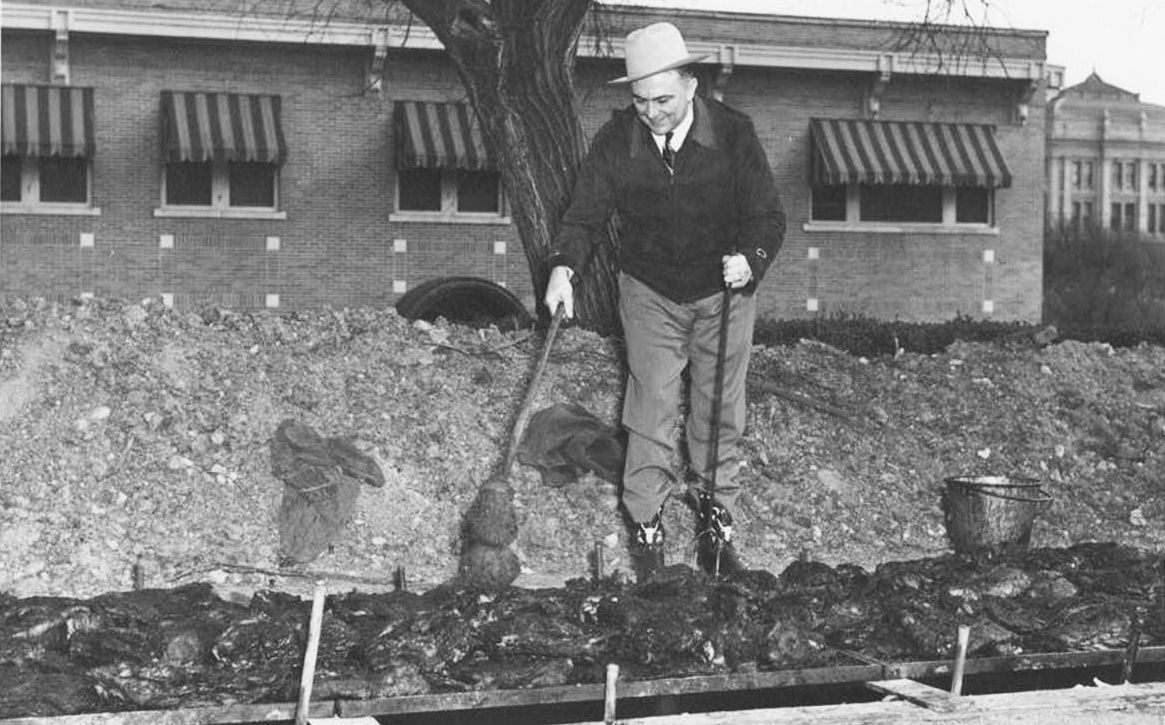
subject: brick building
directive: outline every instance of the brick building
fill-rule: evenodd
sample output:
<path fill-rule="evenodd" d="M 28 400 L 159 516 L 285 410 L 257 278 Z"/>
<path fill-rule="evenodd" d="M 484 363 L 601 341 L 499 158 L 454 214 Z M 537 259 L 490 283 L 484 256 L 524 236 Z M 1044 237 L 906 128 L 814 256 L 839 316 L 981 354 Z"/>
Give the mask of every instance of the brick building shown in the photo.
<path fill-rule="evenodd" d="M 1139 234 L 1158 241 L 1165 241 L 1165 107 L 1140 102 L 1138 95 L 1106 83 L 1094 72 L 1083 82 L 1062 90 L 1049 104 L 1047 115 L 1048 158 L 1048 214 L 1051 223 L 1079 227 L 1092 223 L 1110 231 Z"/>
<path fill-rule="evenodd" d="M 387 304 L 427 279 L 455 274 L 487 278 L 531 302 L 529 272 L 499 184 L 456 77 L 431 31 L 404 18 L 371 19 L 335 10 L 326 21 L 293 12 L 307 0 L 270 4 L 201 0 L 178 12 L 143 0 L 78 0 L 63 5 L 5 2 L 3 20 L 3 197 L 0 201 L 0 297 L 157 296 L 178 307 L 210 302 L 239 308 Z M 622 74 L 621 39 L 629 28 L 666 18 L 681 27 L 692 51 L 712 54 L 698 66 L 701 89 L 752 115 L 781 189 L 790 224 L 785 245 L 761 292 L 761 314 L 786 318 L 840 312 L 913 320 L 946 320 L 958 314 L 1032 321 L 1040 318 L 1045 137 L 1043 82 L 1046 32 L 1009 30 L 988 33 L 989 60 L 926 54 L 904 45 L 908 25 L 880 22 L 607 7 L 587 27 L 605 27 L 603 37 L 583 35 L 575 74 L 588 136 L 628 99 L 605 81 Z"/>

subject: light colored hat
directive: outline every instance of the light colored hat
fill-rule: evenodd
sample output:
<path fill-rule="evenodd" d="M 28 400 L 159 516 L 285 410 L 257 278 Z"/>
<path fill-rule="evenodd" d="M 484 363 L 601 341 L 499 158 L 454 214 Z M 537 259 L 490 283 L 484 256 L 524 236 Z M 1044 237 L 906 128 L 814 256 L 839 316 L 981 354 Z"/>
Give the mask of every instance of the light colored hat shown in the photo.
<path fill-rule="evenodd" d="M 608 82 L 611 84 L 631 83 L 652 75 L 681 67 L 709 56 L 712 53 L 690 54 L 679 30 L 672 23 L 660 22 L 633 31 L 626 36 L 625 49 L 626 75 Z"/>

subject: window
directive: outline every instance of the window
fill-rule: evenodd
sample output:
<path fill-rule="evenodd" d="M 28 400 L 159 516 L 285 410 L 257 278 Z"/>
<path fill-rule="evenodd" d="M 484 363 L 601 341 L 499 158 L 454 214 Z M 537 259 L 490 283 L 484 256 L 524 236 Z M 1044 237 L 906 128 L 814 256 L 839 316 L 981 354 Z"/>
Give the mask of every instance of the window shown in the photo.
<path fill-rule="evenodd" d="M 1135 203 L 1126 203 L 1124 206 L 1124 229 L 1127 231 L 1135 231 L 1136 229 L 1137 216 Z"/>
<path fill-rule="evenodd" d="M 500 211 L 500 176 L 497 172 L 459 170 L 457 174 L 457 210 L 461 213 L 490 213 L 495 214 Z"/>
<path fill-rule="evenodd" d="M 1125 187 L 1127 190 L 1134 191 L 1138 188 L 1137 173 L 1138 162 L 1131 161 L 1125 163 Z"/>
<path fill-rule="evenodd" d="M 1092 160 L 1084 163 L 1084 178 L 1083 183 L 1085 189 L 1093 189 L 1093 170 L 1094 166 Z"/>
<path fill-rule="evenodd" d="M 1122 226 L 1121 217 L 1122 219 L 1122 205 L 1119 203 L 1112 203 L 1111 208 L 1110 228 L 1114 231 L 1119 231 Z"/>
<path fill-rule="evenodd" d="M 1122 188 L 1123 176 L 1122 172 L 1123 168 L 1122 162 L 1114 161 L 1112 167 L 1112 184 L 1114 188 Z"/>
<path fill-rule="evenodd" d="M 1081 222 L 1082 206 L 1081 202 L 1072 202 L 1071 225 L 1073 229 L 1079 230 L 1081 226 Z"/>
<path fill-rule="evenodd" d="M 977 187 L 958 187 L 956 191 L 956 223 L 963 224 L 991 224 L 991 217 L 990 208 L 991 196 L 988 189 Z"/>
<path fill-rule="evenodd" d="M 1071 186 L 1078 189 L 1081 188 L 1082 178 L 1082 162 L 1076 161 L 1072 163 L 1071 182 Z"/>
<path fill-rule="evenodd" d="M 1158 166 L 1155 164 L 1150 164 L 1148 168 L 1149 172 L 1148 183 L 1149 190 L 1157 190 L 1158 170 Z"/>
<path fill-rule="evenodd" d="M 0 88 L 0 109 L 3 113 L 3 130 L 0 136 L 3 150 L 0 200 L 8 213 L 95 214 L 100 212 L 91 205 L 92 159 L 96 150 L 93 119 L 94 89 L 74 86 L 46 85 L 2 84 Z"/>
<path fill-rule="evenodd" d="M 872 222 L 919 222 L 942 223 L 942 191 L 940 187 L 907 185 L 863 185 L 860 190 L 860 220 Z"/>
<path fill-rule="evenodd" d="M 162 91 L 161 115 L 163 158 L 161 208 L 154 211 L 157 216 L 205 216 L 259 218 L 282 218 L 286 215 L 278 210 L 280 171 L 288 152 L 281 124 L 281 100 L 279 96 L 224 93 L 170 91 Z"/>
<path fill-rule="evenodd" d="M 16 155 L 5 155 L 0 166 L 0 175 L 3 179 L 0 183 L 0 201 L 7 201 L 17 202 L 21 201 L 22 189 L 22 160 Z"/>
<path fill-rule="evenodd" d="M 816 221 L 846 221 L 846 185 L 819 185 L 812 189 L 812 199 L 811 218 Z"/>
<path fill-rule="evenodd" d="M 995 139 L 993 126 L 976 124 L 884 121 L 818 118 L 810 119 L 811 153 L 811 222 L 843 222 L 848 225 L 869 224 L 871 229 L 889 230 L 904 224 L 952 227 L 993 226 L 995 189 L 1011 185 L 1011 175 Z M 1067 170 L 1078 182 L 1082 163 L 1076 162 Z"/>
<path fill-rule="evenodd" d="M 506 221 L 501 177 L 491 157 L 475 115 L 467 104 L 423 101 L 397 101 L 394 107 L 394 147 L 397 176 L 395 214 L 418 220 L 462 221 L 486 223 Z"/>
<path fill-rule="evenodd" d="M 419 168 L 402 170 L 398 173 L 398 209 L 404 211 L 439 212 L 442 208 L 442 187 L 441 178 L 442 174 L 440 169 Z"/>
<path fill-rule="evenodd" d="M 449 217 L 455 215 L 501 217 L 503 210 L 500 173 L 492 171 L 475 171 L 428 168 L 415 168 L 398 170 L 397 212 L 425 213 Z"/>
<path fill-rule="evenodd" d="M 1147 209 L 1148 214 L 1147 221 L 1147 231 L 1150 233 L 1156 233 L 1157 229 L 1157 223 L 1156 216 L 1157 206 L 1150 204 Z"/>
<path fill-rule="evenodd" d="M 3 159 L 3 178 L 0 201 L 30 205 L 47 205 L 51 204 L 88 206 L 90 201 L 90 165 L 88 160 L 80 158 L 23 158 L 13 155 L 6 155 Z"/>
<path fill-rule="evenodd" d="M 1085 223 L 1091 222 L 1093 220 L 1094 216 L 1093 202 L 1087 201 L 1083 203 L 1083 219 Z"/>
<path fill-rule="evenodd" d="M 255 209 L 274 210 L 277 205 L 278 166 L 274 164 L 250 162 L 197 162 L 182 161 L 166 163 L 163 195 L 164 205 L 170 207 L 196 207 L 217 210 L 249 208 Z"/>
<path fill-rule="evenodd" d="M 970 225 L 991 225 L 993 221 L 993 190 L 979 187 L 950 187 L 898 184 L 882 185 L 862 184 L 849 187 L 857 196 L 857 218 L 851 218 L 847 202 L 847 187 L 840 185 L 821 185 L 812 188 L 812 220 L 816 222 Z"/>

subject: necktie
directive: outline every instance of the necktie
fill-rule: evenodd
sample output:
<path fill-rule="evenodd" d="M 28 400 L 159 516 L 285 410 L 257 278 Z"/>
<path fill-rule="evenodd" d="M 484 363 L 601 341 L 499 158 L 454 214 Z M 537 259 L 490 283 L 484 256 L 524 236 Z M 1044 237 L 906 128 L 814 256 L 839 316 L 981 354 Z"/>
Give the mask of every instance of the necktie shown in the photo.
<path fill-rule="evenodd" d="M 665 163 L 670 172 L 674 173 L 675 159 L 675 150 L 671 145 L 671 140 L 673 136 L 673 132 L 668 131 L 665 135 L 665 142 L 662 151 L 662 156 Z"/>

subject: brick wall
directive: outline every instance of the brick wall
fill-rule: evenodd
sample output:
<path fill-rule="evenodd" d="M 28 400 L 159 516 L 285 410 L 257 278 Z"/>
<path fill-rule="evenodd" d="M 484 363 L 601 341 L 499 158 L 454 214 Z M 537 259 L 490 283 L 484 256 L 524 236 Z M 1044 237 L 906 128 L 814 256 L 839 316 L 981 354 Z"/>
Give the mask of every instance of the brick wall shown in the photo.
<path fill-rule="evenodd" d="M 1000 319 L 1039 320 L 1042 294 L 1043 106 L 1033 103 L 1026 125 L 1015 123 L 1015 88 L 974 80 L 892 78 L 882 99 L 880 119 L 996 124 L 996 138 L 1014 178 L 1011 188 L 995 192 L 998 234 L 827 232 L 805 230 L 810 214 L 809 162 L 811 146 L 808 126 L 810 117 L 862 118 L 867 79 L 855 74 L 801 71 L 769 72 L 739 68 L 728 85 L 725 101 L 751 115 L 769 155 L 788 216 L 788 231 L 784 246 L 760 290 L 761 314 L 788 318 L 834 313 L 864 314 L 885 319 L 944 320 L 959 314 Z M 811 311 L 809 299 L 816 300 L 816 309 Z"/>
<path fill-rule="evenodd" d="M 511 225 L 394 223 L 389 220 L 395 192 L 391 130 L 393 101 L 404 99 L 459 100 L 462 93 L 450 68 L 435 56 L 391 61 L 382 93 L 365 93 L 368 50 L 134 39 L 116 43 L 84 36 L 70 39 L 71 83 L 95 87 L 96 154 L 93 165 L 93 201 L 102 214 L 90 217 L 6 214 L 0 217 L 0 295 L 67 299 L 85 293 L 132 298 L 165 295 L 178 305 L 208 302 L 238 306 L 262 306 L 277 299 L 280 307 L 393 303 L 400 295 L 393 287 L 408 289 L 433 276 L 469 274 L 489 278 L 532 300 L 526 259 Z M 165 89 L 279 94 L 289 155 L 281 171 L 280 206 L 288 218 L 272 220 L 155 217 L 161 199 L 160 96 Z M 49 35 L 4 34 L 4 82 L 47 82 Z M 80 233 L 92 234 L 93 247 L 81 248 Z"/>
<path fill-rule="evenodd" d="M 86 292 L 132 298 L 168 294 L 177 305 L 211 300 L 234 306 L 259 306 L 277 299 L 280 307 L 393 303 L 400 292 L 434 276 L 472 275 L 492 279 L 532 303 L 527 263 L 512 225 L 415 223 L 390 221 L 393 195 L 392 103 L 397 100 L 461 100 L 464 94 L 448 62 L 434 54 L 392 53 L 381 93 L 365 93 L 368 49 L 99 38 L 79 35 L 69 39 L 73 85 L 94 85 L 98 152 L 94 161 L 94 201 L 102 213 L 93 217 L 7 215 L 0 216 L 0 295 L 68 298 Z M 948 319 L 958 313 L 985 316 L 984 300 L 990 300 L 995 318 L 1035 320 L 1040 314 L 1044 136 L 1042 94 L 1036 94 L 1026 126 L 1013 123 L 1016 88 L 1005 82 L 894 77 L 884 91 L 882 119 L 992 123 L 1015 182 L 995 195 L 999 234 L 878 234 L 805 231 L 809 210 L 809 117 L 861 118 L 868 79 L 858 74 L 736 68 L 724 100 L 751 115 L 769 155 L 790 221 L 786 243 L 760 293 L 762 314 L 786 318 L 840 311 L 903 319 Z M 168 89 L 280 94 L 289 155 L 281 174 L 280 205 L 286 220 L 156 218 L 161 180 L 159 113 L 161 91 Z M 577 84 L 588 138 L 627 97 L 605 82 L 622 71 L 617 62 L 581 61 Z M 48 76 L 49 36 L 4 32 L 4 82 L 45 82 Z M 80 246 L 81 234 L 92 234 L 92 247 Z"/>

